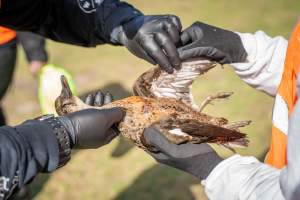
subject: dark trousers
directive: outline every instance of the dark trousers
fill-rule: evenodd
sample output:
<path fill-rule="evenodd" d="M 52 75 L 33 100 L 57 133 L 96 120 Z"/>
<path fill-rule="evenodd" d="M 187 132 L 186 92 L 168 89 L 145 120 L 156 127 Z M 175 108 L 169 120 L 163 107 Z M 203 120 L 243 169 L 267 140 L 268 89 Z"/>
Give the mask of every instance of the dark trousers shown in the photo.
<path fill-rule="evenodd" d="M 15 39 L 12 41 L 3 45 L 0 45 L 0 103 L 4 96 L 12 80 L 15 67 L 17 50 L 16 43 Z M 0 107 L 0 126 L 5 125 L 5 116 L 2 107 Z"/>
<path fill-rule="evenodd" d="M 16 43 L 15 41 L 10 41 L 12 42 L 7 43 L 4 45 L 0 45 L 0 101 L 1 101 L 5 94 L 12 80 L 13 75 L 15 67 L 17 50 Z"/>

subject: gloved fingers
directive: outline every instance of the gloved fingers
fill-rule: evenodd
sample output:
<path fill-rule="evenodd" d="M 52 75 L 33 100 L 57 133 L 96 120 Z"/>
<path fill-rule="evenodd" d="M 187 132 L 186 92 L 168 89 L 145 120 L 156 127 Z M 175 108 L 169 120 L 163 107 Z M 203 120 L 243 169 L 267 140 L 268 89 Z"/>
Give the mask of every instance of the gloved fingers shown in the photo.
<path fill-rule="evenodd" d="M 173 70 L 172 65 L 171 65 L 163 51 L 156 42 L 153 37 L 149 37 L 141 43 L 141 44 L 143 48 L 156 62 L 160 67 L 169 73 L 173 73 Z"/>
<path fill-rule="evenodd" d="M 190 58 L 195 58 L 204 57 L 209 58 L 218 62 L 222 64 L 229 63 L 231 63 L 231 58 L 226 54 L 213 47 L 198 47 L 194 48 L 185 50 L 181 48 L 179 50 L 178 48 L 180 59 L 182 60 L 186 60 Z"/>
<path fill-rule="evenodd" d="M 142 42 L 132 41 L 135 43 L 134 48 L 129 48 L 129 51 L 138 57 L 143 59 L 152 64 L 155 65 L 157 64 L 147 53 L 139 43 L 140 43 Z"/>
<path fill-rule="evenodd" d="M 164 29 L 168 34 L 174 44 L 178 44 L 180 40 L 180 30 L 178 30 L 176 26 L 172 23 L 165 22 L 167 23 L 164 24 Z"/>
<path fill-rule="evenodd" d="M 104 96 L 104 100 L 103 101 L 104 105 L 108 103 L 111 103 L 113 101 L 113 97 L 111 93 L 110 92 L 106 92 Z"/>
<path fill-rule="evenodd" d="M 183 44 L 183 47 L 180 47 L 186 50 L 186 49 L 194 47 L 198 47 L 195 45 L 200 45 L 197 43 L 195 43 L 196 41 L 202 39 L 204 35 L 203 34 L 203 29 L 202 31 L 201 27 L 192 25 L 192 26 L 189 27 L 182 32 L 180 37 L 181 43 L 182 46 Z M 189 46 L 190 45 L 192 46 Z"/>
<path fill-rule="evenodd" d="M 104 93 L 103 95 L 102 91 L 98 91 L 95 95 L 94 102 L 94 106 L 101 107 L 103 105 L 104 101 Z"/>
<path fill-rule="evenodd" d="M 181 45 L 185 46 L 186 45 L 192 41 L 192 40 L 189 33 L 187 31 L 183 31 L 180 37 L 181 43 Z"/>
<path fill-rule="evenodd" d="M 102 123 L 104 123 L 107 127 L 108 128 L 112 127 L 112 125 L 121 121 L 125 115 L 125 113 L 121 108 L 115 107 L 110 109 L 100 110 L 102 113 Z"/>
<path fill-rule="evenodd" d="M 178 32 L 181 32 L 182 28 L 182 25 L 180 20 L 177 16 L 173 15 L 167 15 L 167 18 L 170 19 L 170 20 L 172 23 L 173 24 L 176 26 Z"/>
<path fill-rule="evenodd" d="M 167 156 L 170 156 L 176 154 L 178 147 L 178 145 L 171 143 L 167 138 L 154 128 L 147 128 L 144 132 L 144 137 L 147 143 L 153 146 L 159 151 Z"/>
<path fill-rule="evenodd" d="M 181 62 L 180 57 L 179 59 L 179 54 L 175 45 L 171 39 L 166 33 L 160 33 L 162 32 L 155 34 L 155 40 L 156 40 L 158 44 L 160 44 L 162 48 L 166 54 L 169 59 L 169 61 L 172 65 L 173 66 L 177 69 L 179 69 Z"/>
<path fill-rule="evenodd" d="M 85 100 L 85 103 L 88 105 L 93 106 L 94 104 L 94 98 L 95 98 L 94 94 L 88 94 L 88 95 Z"/>

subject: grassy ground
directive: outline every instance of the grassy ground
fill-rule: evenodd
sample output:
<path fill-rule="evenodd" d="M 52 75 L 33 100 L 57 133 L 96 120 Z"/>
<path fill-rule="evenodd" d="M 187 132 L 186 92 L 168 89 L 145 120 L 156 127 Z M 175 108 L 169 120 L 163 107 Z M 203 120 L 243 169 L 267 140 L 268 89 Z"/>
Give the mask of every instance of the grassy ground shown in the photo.
<path fill-rule="evenodd" d="M 75 153 L 71 162 L 65 167 L 59 170 L 50 176 L 39 176 L 33 183 L 30 188 L 35 199 L 47 200 L 54 199 L 58 200 L 67 199 L 113 199 L 117 200 L 130 199 L 203 199 L 202 189 L 197 181 L 188 175 L 173 169 L 156 164 L 150 157 L 124 140 L 119 138 L 107 146 L 98 150 L 83 151 Z M 166 1 L 158 0 L 146 1 L 130 0 L 129 2 L 148 14 L 156 14 L 173 13 L 181 17 L 184 27 L 190 25 L 193 21 L 200 20 L 223 27 L 245 32 L 252 32 L 261 29 L 274 36 L 280 34 L 287 38 L 296 21 L 300 6 L 298 0 L 254 0 L 250 1 L 242 0 L 172 0 Z M 87 49 L 50 42 L 48 48 L 50 53 L 51 62 L 65 67 L 73 73 L 79 92 L 82 93 L 101 88 L 112 91 L 119 98 L 130 95 L 132 83 L 139 75 L 151 66 L 145 62 L 134 57 L 124 49 L 119 47 L 102 46 L 94 49 Z M 249 148 L 239 151 L 244 155 L 252 155 L 262 158 L 269 145 L 270 122 L 272 103 L 272 99 L 263 94 L 252 89 L 239 80 L 229 66 L 214 69 L 195 83 L 193 89 L 199 103 L 206 95 L 219 91 L 232 91 L 236 93 L 229 101 L 219 102 L 213 106 L 209 106 L 206 112 L 213 115 L 226 117 L 233 121 L 247 119 L 253 120 L 252 125 L 244 129 L 251 141 Z M 36 93 L 36 82 L 31 76 L 26 68 L 23 54 L 19 54 L 19 63 L 13 86 L 5 99 L 4 104 L 8 114 L 10 124 L 16 124 L 27 118 L 31 118 L 40 114 Z"/>

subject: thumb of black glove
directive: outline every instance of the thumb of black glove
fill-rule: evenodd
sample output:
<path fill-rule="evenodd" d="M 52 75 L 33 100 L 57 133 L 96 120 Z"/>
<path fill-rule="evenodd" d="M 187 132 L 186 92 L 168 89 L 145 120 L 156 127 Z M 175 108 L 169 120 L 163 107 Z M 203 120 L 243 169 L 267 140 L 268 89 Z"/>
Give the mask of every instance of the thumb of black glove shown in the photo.
<path fill-rule="evenodd" d="M 118 133 L 112 129 L 113 125 L 121 121 L 125 113 L 119 108 L 113 108 L 111 109 L 100 110 L 94 109 L 88 109 L 77 112 L 72 113 L 63 117 L 59 117 L 59 119 L 66 128 L 70 134 L 73 142 L 73 148 L 78 149 L 91 149 L 98 148 L 108 143 L 118 135 Z"/>

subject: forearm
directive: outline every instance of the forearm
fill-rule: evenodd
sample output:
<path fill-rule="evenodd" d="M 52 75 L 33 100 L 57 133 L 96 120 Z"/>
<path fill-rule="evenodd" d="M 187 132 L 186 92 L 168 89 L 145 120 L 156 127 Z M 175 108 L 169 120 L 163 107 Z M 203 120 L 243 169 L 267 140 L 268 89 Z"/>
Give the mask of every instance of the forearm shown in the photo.
<path fill-rule="evenodd" d="M 221 162 L 211 173 L 206 180 L 201 183 L 205 186 L 206 193 L 210 200 L 218 199 L 237 200 L 244 199 L 242 200 L 251 199 L 284 199 L 281 192 L 279 181 L 280 170 L 275 169 L 268 165 L 261 163 L 253 157 L 242 157 L 238 155 L 235 155 Z"/>
<path fill-rule="evenodd" d="M 18 42 L 21 43 L 22 46 L 25 52 L 28 62 L 37 61 L 43 62 L 47 62 L 48 58 L 48 55 L 46 49 L 46 43 L 44 38 L 38 35 L 28 32 L 18 32 L 17 34 Z"/>
<path fill-rule="evenodd" d="M 0 10 L 0 24 L 18 30 L 23 30 L 37 33 L 54 40 L 67 43 L 84 46 L 95 46 L 98 44 L 105 43 L 118 44 L 111 36 L 113 30 L 141 13 L 128 4 L 117 0 L 105 0 L 99 4 L 95 3 L 95 0 L 88 2 L 92 2 L 94 7 L 88 9 L 83 7 L 78 1 L 70 0 L 55 1 L 29 0 L 20 1 L 14 0 L 2 0 L 2 6 Z"/>
<path fill-rule="evenodd" d="M 244 33 L 238 33 L 241 38 L 244 47 L 248 54 L 246 63 L 236 63 L 232 64 L 236 72 L 241 78 L 244 81 L 251 86 L 259 90 L 263 91 L 272 96 L 275 96 L 278 87 L 281 80 L 281 77 L 283 72 L 285 57 L 286 56 L 287 42 L 283 37 L 276 37 L 272 38 L 267 35 L 263 31 L 259 31 L 254 34 Z"/>
<path fill-rule="evenodd" d="M 295 200 L 299 199 L 300 193 L 300 177 L 299 175 L 300 159 L 299 155 L 300 151 L 299 145 L 300 137 L 300 102 L 299 99 L 295 106 L 292 116 L 290 118 L 288 132 L 288 139 L 287 156 L 287 160 L 288 164 L 287 166 L 282 172 L 280 176 L 280 184 L 284 195 L 287 200 Z M 299 92 L 300 86 L 300 74 L 298 74 L 298 95 L 300 94 L 300 90 Z"/>
<path fill-rule="evenodd" d="M 18 126 L 14 127 L 1 127 L 0 130 L 0 199 L 4 198 L 5 200 L 13 192 L 29 182 L 40 172 L 51 172 L 57 168 L 59 161 L 59 151 L 57 139 L 50 126 L 44 122 L 39 122 L 35 120 L 33 121 L 29 121 Z"/>

